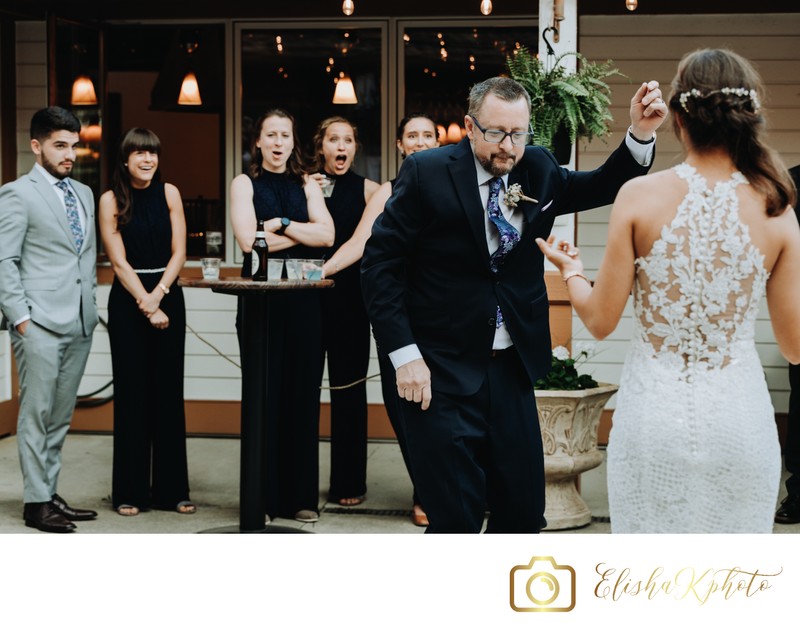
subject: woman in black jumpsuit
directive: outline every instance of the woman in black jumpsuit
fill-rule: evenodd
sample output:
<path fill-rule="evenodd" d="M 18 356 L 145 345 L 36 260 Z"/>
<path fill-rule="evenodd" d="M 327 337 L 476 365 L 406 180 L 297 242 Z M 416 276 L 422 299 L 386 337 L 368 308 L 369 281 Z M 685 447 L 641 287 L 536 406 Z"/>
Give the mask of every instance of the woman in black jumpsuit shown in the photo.
<path fill-rule="evenodd" d="M 266 511 L 268 515 L 291 518 L 305 522 L 318 521 L 319 481 L 318 438 L 319 417 L 320 327 L 320 291 L 275 292 L 270 299 L 268 330 L 268 406 L 265 431 L 266 477 Z M 231 219 L 236 240 L 244 252 L 243 276 L 250 276 L 251 252 L 258 219 L 263 219 L 270 258 L 307 258 L 313 253 L 311 249 L 330 245 L 333 241 L 334 227 L 317 183 L 305 173 L 293 118 L 284 110 L 274 109 L 264 114 L 257 123 L 257 135 L 251 147 L 252 162 L 248 173 L 237 176 L 231 184 Z M 240 307 L 237 322 L 241 347 L 249 342 L 241 338 Z"/>
<path fill-rule="evenodd" d="M 361 293 L 359 267 L 353 266 L 338 272 L 333 289 L 322 294 L 322 335 L 321 356 L 327 356 L 329 386 L 334 387 L 343 386 L 365 379 L 369 363 L 370 328 Z M 353 172 L 351 168 L 358 144 L 357 129 L 343 117 L 331 117 L 321 122 L 314 136 L 315 155 L 317 172 L 334 183 L 331 194 L 325 200 L 335 226 L 335 240 L 332 247 L 320 251 L 319 256 L 327 259 L 352 235 L 362 216 L 367 202 L 380 185 Z M 331 460 L 329 501 L 345 506 L 353 506 L 363 502 L 366 492 L 367 442 L 367 406 L 366 383 L 362 381 L 347 388 L 331 390 Z"/>

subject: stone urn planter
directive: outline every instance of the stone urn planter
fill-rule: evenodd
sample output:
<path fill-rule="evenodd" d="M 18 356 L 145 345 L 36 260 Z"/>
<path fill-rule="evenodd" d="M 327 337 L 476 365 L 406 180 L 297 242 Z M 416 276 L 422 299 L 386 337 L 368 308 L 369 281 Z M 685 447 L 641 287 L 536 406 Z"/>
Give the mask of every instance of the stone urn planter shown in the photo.
<path fill-rule="evenodd" d="M 548 524 L 546 530 L 559 530 L 583 527 L 591 523 L 591 512 L 577 490 L 576 484 L 579 475 L 600 465 L 604 457 L 597 447 L 598 424 L 605 404 L 618 389 L 618 385 L 602 384 L 594 388 L 579 390 L 536 390 L 535 394 L 543 443 L 546 492 L 545 518 Z"/>

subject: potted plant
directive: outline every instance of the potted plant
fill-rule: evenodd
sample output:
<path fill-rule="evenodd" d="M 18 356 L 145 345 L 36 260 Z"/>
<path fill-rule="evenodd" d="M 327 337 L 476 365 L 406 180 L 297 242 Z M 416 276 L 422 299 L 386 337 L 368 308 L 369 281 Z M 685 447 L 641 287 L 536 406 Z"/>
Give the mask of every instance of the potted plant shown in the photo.
<path fill-rule="evenodd" d="M 554 530 L 575 528 L 588 525 L 591 521 L 591 512 L 579 493 L 576 485 L 580 474 L 599 466 L 604 457 L 597 447 L 597 433 L 601 415 L 606 403 L 618 389 L 617 385 L 597 383 L 591 376 L 578 372 L 578 365 L 590 357 L 589 349 L 580 350 L 573 358 L 565 347 L 556 347 L 552 353 L 552 367 L 550 373 L 535 384 L 535 395 L 542 438 L 545 466 L 547 530 Z"/>
<path fill-rule="evenodd" d="M 514 54 L 507 57 L 506 63 L 510 76 L 521 84 L 531 96 L 531 127 L 535 144 L 543 146 L 554 152 L 560 164 L 568 163 L 572 145 L 578 138 L 590 141 L 595 137 L 605 137 L 610 133 L 609 126 L 613 119 L 609 111 L 611 90 L 606 81 L 610 76 L 624 76 L 609 60 L 602 63 L 590 62 L 578 52 L 565 52 L 558 56 L 548 55 L 545 62 L 522 46 Z M 561 64 L 563 59 L 571 56 L 577 59 L 577 71 L 571 72 Z M 558 146 L 559 138 L 563 144 Z"/>

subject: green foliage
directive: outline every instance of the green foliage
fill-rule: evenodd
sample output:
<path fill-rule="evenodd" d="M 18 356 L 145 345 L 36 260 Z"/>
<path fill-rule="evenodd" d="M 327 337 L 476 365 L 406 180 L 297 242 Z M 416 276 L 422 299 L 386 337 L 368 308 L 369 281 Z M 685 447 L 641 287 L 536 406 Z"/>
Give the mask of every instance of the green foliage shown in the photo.
<path fill-rule="evenodd" d="M 552 358 L 552 363 L 550 372 L 535 383 L 534 388 L 541 390 L 580 390 L 597 387 L 598 383 L 588 374 L 579 374 L 577 369 L 576 362 L 585 360 L 589 355 L 587 351 L 581 351 L 576 358 L 565 357 L 557 352 L 564 347 L 555 349 Z"/>
<path fill-rule="evenodd" d="M 521 84 L 529 94 L 532 100 L 531 123 L 535 143 L 552 150 L 554 137 L 561 128 L 567 129 L 572 144 L 578 138 L 590 141 L 595 137 L 603 138 L 610 133 L 609 126 L 613 119 L 609 111 L 611 89 L 604 81 L 611 76 L 625 77 L 613 64 L 611 60 L 601 63 L 589 62 L 578 52 L 567 52 L 556 57 L 551 69 L 547 70 L 544 63 L 523 46 L 515 55 L 508 56 L 506 61 L 510 76 Z M 566 56 L 575 56 L 578 62 L 576 73 L 569 73 L 560 63 Z"/>

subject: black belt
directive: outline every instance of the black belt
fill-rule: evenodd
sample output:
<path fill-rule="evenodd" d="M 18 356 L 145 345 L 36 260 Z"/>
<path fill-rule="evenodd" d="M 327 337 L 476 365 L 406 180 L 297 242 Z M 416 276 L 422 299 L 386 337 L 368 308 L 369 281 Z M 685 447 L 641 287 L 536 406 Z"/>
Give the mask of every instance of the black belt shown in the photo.
<path fill-rule="evenodd" d="M 497 358 L 514 351 L 513 345 L 503 349 L 492 349 L 490 352 L 490 358 Z"/>

